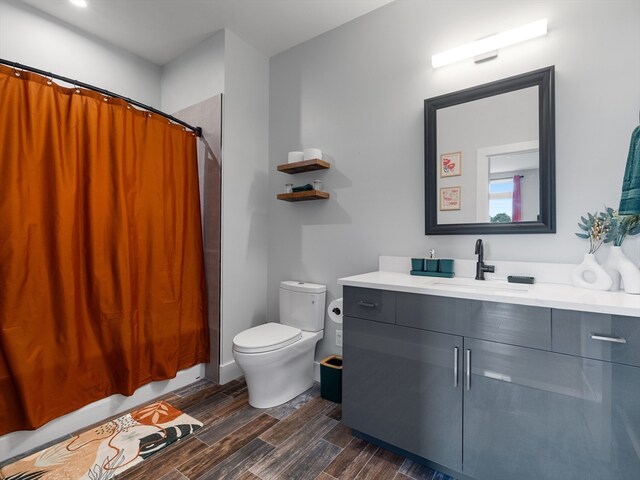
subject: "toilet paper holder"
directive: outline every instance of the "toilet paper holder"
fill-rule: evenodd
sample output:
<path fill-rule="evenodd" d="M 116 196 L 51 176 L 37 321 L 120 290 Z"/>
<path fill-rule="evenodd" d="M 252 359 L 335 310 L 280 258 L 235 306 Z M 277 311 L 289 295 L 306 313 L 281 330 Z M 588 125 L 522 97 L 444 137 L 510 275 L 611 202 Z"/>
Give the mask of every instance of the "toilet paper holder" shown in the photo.
<path fill-rule="evenodd" d="M 328 305 L 327 312 L 329 317 L 331 321 L 337 324 L 343 324 L 343 298 L 341 297 L 336 299 L 335 299 Z"/>

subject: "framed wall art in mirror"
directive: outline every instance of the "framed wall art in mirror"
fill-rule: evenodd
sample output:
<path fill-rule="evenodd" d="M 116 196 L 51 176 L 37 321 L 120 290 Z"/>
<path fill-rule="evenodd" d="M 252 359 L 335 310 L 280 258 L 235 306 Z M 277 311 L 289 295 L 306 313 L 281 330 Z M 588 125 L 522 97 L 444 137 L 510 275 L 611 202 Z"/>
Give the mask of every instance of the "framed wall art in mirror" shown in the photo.
<path fill-rule="evenodd" d="M 425 100 L 425 231 L 427 235 L 442 234 L 555 233 L 555 132 L 554 105 L 554 66 Z M 464 191 L 464 203 L 460 200 Z"/>

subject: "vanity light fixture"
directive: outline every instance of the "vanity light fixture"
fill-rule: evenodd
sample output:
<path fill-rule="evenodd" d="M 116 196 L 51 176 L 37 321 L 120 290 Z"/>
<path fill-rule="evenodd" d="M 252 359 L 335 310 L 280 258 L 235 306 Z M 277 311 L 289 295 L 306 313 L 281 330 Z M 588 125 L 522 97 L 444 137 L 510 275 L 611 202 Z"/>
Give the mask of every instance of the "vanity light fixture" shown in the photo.
<path fill-rule="evenodd" d="M 543 19 L 497 34 L 436 54 L 432 56 L 432 65 L 434 69 L 443 66 L 462 60 L 473 57 L 481 56 L 478 61 L 487 60 L 496 56 L 498 49 L 512 45 L 547 34 L 547 19 Z"/>
<path fill-rule="evenodd" d="M 88 5 L 86 1 L 87 0 L 69 0 L 70 3 L 75 6 L 81 8 L 86 8 Z"/>

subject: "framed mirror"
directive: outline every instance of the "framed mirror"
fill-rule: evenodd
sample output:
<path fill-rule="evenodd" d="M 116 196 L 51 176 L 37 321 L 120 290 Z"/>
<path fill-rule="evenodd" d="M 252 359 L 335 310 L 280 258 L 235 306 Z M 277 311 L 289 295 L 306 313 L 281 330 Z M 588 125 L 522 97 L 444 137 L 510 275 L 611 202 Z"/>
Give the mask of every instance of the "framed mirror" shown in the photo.
<path fill-rule="evenodd" d="M 555 161 L 554 66 L 425 100 L 425 235 L 539 233 L 555 233 Z"/>

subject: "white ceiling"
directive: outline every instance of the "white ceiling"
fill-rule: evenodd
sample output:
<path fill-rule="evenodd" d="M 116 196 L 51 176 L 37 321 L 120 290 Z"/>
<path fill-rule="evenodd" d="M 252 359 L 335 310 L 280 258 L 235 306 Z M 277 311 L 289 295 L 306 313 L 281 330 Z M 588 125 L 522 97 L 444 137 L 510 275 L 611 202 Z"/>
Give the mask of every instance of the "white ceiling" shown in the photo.
<path fill-rule="evenodd" d="M 68 0 L 20 0 L 25 3 L 97 37 L 159 65 L 163 65 L 222 28 L 228 28 L 267 55 L 271 56 L 341 25 L 388 3 L 393 0 L 87 0 L 88 8 L 79 8 L 70 4 Z"/>

